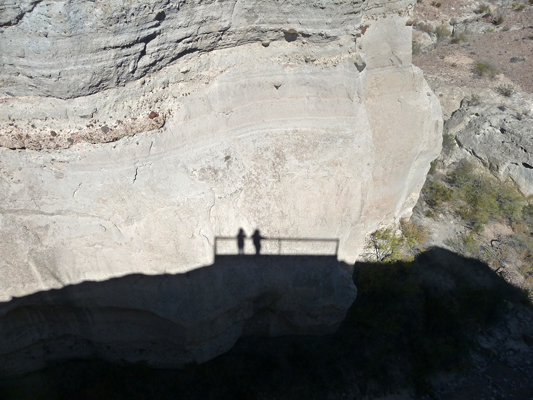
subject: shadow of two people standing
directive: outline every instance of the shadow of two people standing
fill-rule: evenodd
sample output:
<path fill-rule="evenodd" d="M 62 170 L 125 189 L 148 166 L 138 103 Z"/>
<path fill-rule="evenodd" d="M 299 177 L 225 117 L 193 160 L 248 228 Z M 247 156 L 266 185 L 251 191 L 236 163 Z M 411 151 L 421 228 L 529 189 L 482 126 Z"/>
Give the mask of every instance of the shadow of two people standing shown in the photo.
<path fill-rule="evenodd" d="M 254 233 L 251 237 L 255 248 L 255 255 L 259 255 L 261 251 L 261 240 L 266 238 L 262 236 L 261 236 L 260 232 L 257 228 Z M 244 247 L 245 243 L 246 235 L 243 229 L 241 227 L 240 229 L 237 238 L 238 251 L 239 255 L 244 255 Z"/>

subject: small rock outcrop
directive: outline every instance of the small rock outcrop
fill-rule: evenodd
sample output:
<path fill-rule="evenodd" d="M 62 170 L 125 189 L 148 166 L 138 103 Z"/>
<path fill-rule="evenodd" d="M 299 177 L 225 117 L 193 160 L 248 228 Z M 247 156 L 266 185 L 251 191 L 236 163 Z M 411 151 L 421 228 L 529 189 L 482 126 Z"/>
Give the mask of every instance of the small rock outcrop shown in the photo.
<path fill-rule="evenodd" d="M 467 99 L 463 101 L 459 110 L 455 111 L 445 125 L 445 132 L 453 136 L 460 147 L 481 162 L 492 171 L 496 173 L 502 178 L 511 178 L 526 196 L 533 194 L 533 141 L 531 134 L 533 123 L 531 100 L 526 98 L 496 102 L 492 101 L 486 102 L 474 101 Z"/>

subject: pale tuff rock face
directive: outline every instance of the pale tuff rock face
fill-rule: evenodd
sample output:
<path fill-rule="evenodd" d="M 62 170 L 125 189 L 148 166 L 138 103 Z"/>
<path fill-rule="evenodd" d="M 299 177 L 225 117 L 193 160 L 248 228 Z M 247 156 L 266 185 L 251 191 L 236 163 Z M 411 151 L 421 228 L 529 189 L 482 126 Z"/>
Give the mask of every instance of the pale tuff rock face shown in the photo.
<path fill-rule="evenodd" d="M 418 69 L 411 65 L 411 28 L 406 25 L 405 11 L 412 2 L 288 2 L 275 12 L 258 13 L 273 2 L 238 2 L 232 18 L 221 18 L 226 8 L 202 2 L 195 15 L 192 1 L 166 8 L 164 21 L 154 17 L 168 4 L 151 3 L 149 12 L 135 1 L 128 18 L 116 3 L 39 3 L 15 24 L 3 26 L 3 47 L 15 40 L 22 29 L 30 36 L 30 21 L 56 13 L 81 35 L 89 24 L 74 25 L 73 18 L 94 18 L 84 7 L 100 7 L 110 17 L 131 22 L 112 26 L 128 37 L 143 30 L 137 25 L 153 16 L 163 39 L 181 29 L 191 29 L 190 39 L 205 44 L 203 51 L 179 58 L 163 69 L 128 83 L 114 80 L 119 86 L 87 96 L 89 86 L 82 85 L 85 76 L 101 75 L 96 65 L 116 73 L 127 64 L 115 50 L 117 66 L 109 56 L 92 64 L 76 61 L 73 67 L 86 68 L 74 73 L 61 62 L 55 68 L 73 73 L 79 87 L 73 87 L 67 78 L 52 86 L 38 79 L 35 87 L 15 83 L 21 77 L 10 70 L 32 68 L 35 77 L 47 68 L 22 62 L 2 64 L 2 73 L 16 96 L 26 94 L 64 96 L 59 92 L 66 89 L 75 99 L 66 100 L 55 97 L 6 97 L 0 104 L 2 145 L 14 148 L 62 149 L 37 152 L 2 149 L 2 245 L 9 282 L 4 298 L 85 280 L 98 280 L 134 272 L 156 273 L 182 271 L 211 263 L 214 235 L 235 235 L 240 226 L 250 234 L 257 227 L 267 236 L 340 238 L 340 258 L 352 262 L 359 255 L 366 234 L 381 224 L 390 223 L 411 211 L 430 163 L 440 150 L 441 109 Z M 222 31 L 239 32 L 246 40 L 224 42 L 227 32 L 214 44 L 196 31 L 215 27 L 201 21 L 224 23 Z M 97 59 L 108 51 L 86 46 L 75 54 L 64 55 L 72 62 L 79 56 Z M 119 48 L 104 33 L 91 39 L 105 48 Z M 65 26 L 47 18 L 51 41 Z M 285 35 L 291 28 L 298 33 L 295 41 L 287 41 Z M 91 144 L 130 135 L 136 136 L 107 144 Z M 144 72 L 163 67 L 168 60 Z M 107 31 L 91 25 L 94 32 Z M 170 41 L 163 46 L 170 53 Z M 48 61 L 62 59 L 59 54 Z M 174 22 L 165 30 L 167 20 Z M 110 87 L 111 81 L 98 88 Z"/>
<path fill-rule="evenodd" d="M 46 1 L 5 5 L 0 36 L 2 95 L 0 102 L 0 180 L 0 244 L 2 280 L 1 300 L 87 281 L 100 281 L 135 273 L 151 275 L 183 272 L 213 263 L 214 236 L 235 236 L 241 226 L 249 236 L 257 227 L 265 237 L 339 238 L 339 258 L 352 263 L 361 253 L 365 236 L 383 224 L 390 224 L 411 213 L 431 162 L 441 151 L 442 110 L 419 70 L 411 64 L 411 28 L 405 25 L 412 1 L 223 1 L 177 1 L 129 2 L 127 7 L 114 2 Z"/>
<path fill-rule="evenodd" d="M 64 99 L 93 94 L 143 77 L 173 63 L 189 53 L 206 51 L 283 38 L 283 31 L 298 27 L 299 35 L 314 43 L 326 42 L 355 31 L 359 26 L 364 0 L 333 1 L 329 0 L 294 0 L 281 2 L 276 0 L 218 1 L 183 0 L 175 1 L 161 0 L 155 1 L 131 0 L 126 2 L 105 0 L 87 1 L 72 0 L 56 2 L 36 0 L 28 0 L 5 5 L 0 25 L 4 28 L 0 34 L 4 64 L 0 77 L 3 82 L 1 91 L 19 96 L 51 96 Z"/>

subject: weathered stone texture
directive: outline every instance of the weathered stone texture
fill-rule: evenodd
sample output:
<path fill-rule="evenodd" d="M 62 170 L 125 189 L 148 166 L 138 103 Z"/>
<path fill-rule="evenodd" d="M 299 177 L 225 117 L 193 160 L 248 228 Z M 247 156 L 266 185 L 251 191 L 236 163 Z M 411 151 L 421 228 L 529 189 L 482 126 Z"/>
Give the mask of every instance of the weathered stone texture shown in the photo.
<path fill-rule="evenodd" d="M 151 1 L 135 0 L 124 2 L 104 0 L 92 1 L 73 0 L 56 2 L 38 0 L 17 5 L 5 5 L 6 13 L 0 22 L 4 27 L 0 32 L 2 63 L 0 70 L 0 97 L 10 94 L 17 96 L 49 96 L 64 98 L 83 96 L 121 85 L 161 69 L 188 53 L 203 52 L 268 40 L 282 40 L 285 30 L 297 28 L 298 34 L 305 37 L 311 42 L 326 42 L 355 31 L 360 24 L 362 0 L 326 1 L 299 0 L 286 1 L 266 0 L 208 0 Z"/>
<path fill-rule="evenodd" d="M 456 111 L 447 122 L 445 127 L 446 133 L 452 135 L 462 149 L 481 162 L 492 171 L 504 179 L 509 178 L 516 183 L 519 189 L 528 196 L 533 194 L 533 141 L 531 136 L 533 123 L 533 99 L 525 94 L 521 99 L 508 99 L 504 101 L 500 98 L 492 99 L 486 102 L 474 103 L 470 100 L 463 101 L 460 109 Z"/>
<path fill-rule="evenodd" d="M 339 238 L 339 259 L 352 262 L 360 255 L 366 235 L 381 225 L 393 223 L 412 211 L 431 161 L 440 153 L 442 118 L 439 103 L 427 85 L 420 70 L 411 64 L 411 28 L 406 25 L 408 10 L 413 1 L 248 1 L 127 2 L 127 6 L 113 2 L 40 1 L 22 17 L 14 16 L 3 26 L 0 40 L 5 98 L 0 99 L 0 162 L 0 301 L 89 281 L 100 281 L 135 273 L 154 275 L 184 272 L 212 263 L 214 236 L 234 236 L 242 226 L 249 235 L 258 227 L 264 236 Z M 329 302 L 318 297 L 317 310 Z M 325 321 L 323 314 L 314 321 L 319 325 Z M 9 40 L 27 41 L 22 47 Z"/>

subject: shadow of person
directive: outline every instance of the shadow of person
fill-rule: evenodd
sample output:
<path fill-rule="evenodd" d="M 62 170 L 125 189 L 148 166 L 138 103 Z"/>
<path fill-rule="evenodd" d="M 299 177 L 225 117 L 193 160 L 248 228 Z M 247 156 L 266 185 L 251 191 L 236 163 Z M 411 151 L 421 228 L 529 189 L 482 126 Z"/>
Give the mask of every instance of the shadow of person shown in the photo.
<path fill-rule="evenodd" d="M 246 236 L 244 231 L 241 227 L 237 236 L 238 254 L 243 256 L 244 252 L 245 238 Z"/>
<path fill-rule="evenodd" d="M 261 251 L 261 239 L 265 238 L 263 237 L 262 237 L 258 229 L 257 228 L 252 236 L 253 242 L 254 248 L 255 246 L 256 255 L 259 255 Z"/>

